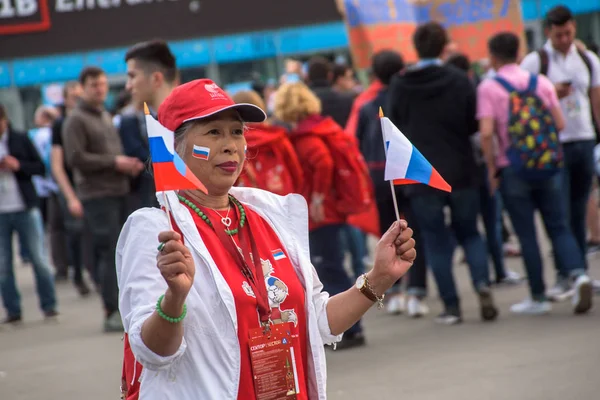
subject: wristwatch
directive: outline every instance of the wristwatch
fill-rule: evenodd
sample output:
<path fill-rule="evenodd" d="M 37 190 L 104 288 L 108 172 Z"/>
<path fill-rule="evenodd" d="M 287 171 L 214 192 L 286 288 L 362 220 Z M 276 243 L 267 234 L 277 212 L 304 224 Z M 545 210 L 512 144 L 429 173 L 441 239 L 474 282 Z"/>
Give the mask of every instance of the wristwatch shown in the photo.
<path fill-rule="evenodd" d="M 356 283 L 356 288 L 364 295 L 370 300 L 375 303 L 378 303 L 377 308 L 381 310 L 384 306 L 383 301 L 385 297 L 385 293 L 380 297 L 374 292 L 369 282 L 366 274 L 362 274 L 357 278 Z"/>

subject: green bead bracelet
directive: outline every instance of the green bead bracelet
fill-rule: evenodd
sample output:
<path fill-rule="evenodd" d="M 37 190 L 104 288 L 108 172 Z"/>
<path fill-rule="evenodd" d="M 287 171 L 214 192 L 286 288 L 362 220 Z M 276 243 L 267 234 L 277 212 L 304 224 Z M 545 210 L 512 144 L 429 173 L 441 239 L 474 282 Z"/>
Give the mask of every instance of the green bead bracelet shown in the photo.
<path fill-rule="evenodd" d="M 156 305 L 156 310 L 159 316 L 165 320 L 171 323 L 175 324 L 181 322 L 185 317 L 187 313 L 187 307 L 184 303 L 183 307 L 183 311 L 182 314 L 178 318 L 174 318 L 169 316 L 165 314 L 161 307 L 161 303 L 164 298 L 164 294 L 159 297 L 159 298 Z"/>

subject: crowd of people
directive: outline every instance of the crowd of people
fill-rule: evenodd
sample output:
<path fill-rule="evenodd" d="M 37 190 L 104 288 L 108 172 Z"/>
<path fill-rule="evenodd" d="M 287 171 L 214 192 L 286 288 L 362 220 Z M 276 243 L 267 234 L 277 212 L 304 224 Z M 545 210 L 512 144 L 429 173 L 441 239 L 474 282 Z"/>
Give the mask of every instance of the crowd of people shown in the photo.
<path fill-rule="evenodd" d="M 500 312 L 493 301 L 493 284 L 519 284 L 523 277 L 505 266 L 505 256 L 522 256 L 531 295 L 511 308 L 512 313 L 541 314 L 551 311 L 551 301 L 572 300 L 575 314 L 587 313 L 600 286 L 588 276 L 587 252 L 600 250 L 600 220 L 598 214 L 598 183 L 594 153 L 600 121 L 600 62 L 596 53 L 575 39 L 576 26 L 569 8 L 558 6 L 549 11 L 546 18 L 547 41 L 543 48 L 522 58 L 519 36 L 501 32 L 489 39 L 489 62 L 484 75 L 474 74 L 467 56 L 458 53 L 443 26 L 433 22 L 420 25 L 412 38 L 419 60 L 407 65 L 400 51 L 386 50 L 373 54 L 368 87 L 361 88 L 350 65 L 335 65 L 325 58 L 313 57 L 305 70 L 299 62 L 290 60 L 276 88 L 255 81 L 252 89 L 233 94 L 235 103 L 252 104 L 269 116 L 265 122 L 248 122 L 245 133 L 248 144 L 246 166 L 235 185 L 257 187 L 280 195 L 302 193 L 309 207 L 310 258 L 326 291 L 335 296 L 352 286 L 352 279 L 363 275 L 372 258 L 368 253 L 367 234 L 379 237 L 396 221 L 394 199 L 384 176 L 386 152 L 379 121 L 380 108 L 453 187 L 447 194 L 419 184 L 394 187 L 400 212 L 413 231 L 418 256 L 408 274 L 387 292 L 386 311 L 418 318 L 429 314 L 427 270 L 432 271 L 444 309 L 435 321 L 448 326 L 462 322 L 463 315 L 452 271 L 454 250 L 461 245 L 484 322 L 495 320 Z M 103 299 L 105 332 L 123 332 L 115 259 L 119 234 L 129 214 L 143 207 L 159 207 L 149 164 L 150 154 L 142 105 L 146 103 L 154 115 L 180 83 L 175 58 L 164 41 L 138 43 L 126 53 L 128 99 L 113 116 L 104 107 L 108 92 L 108 78 L 98 67 L 85 67 L 78 80 L 64 85 L 64 104 L 59 108 L 39 107 L 34 135 L 13 130 L 7 112 L 0 104 L 0 289 L 9 324 L 23 320 L 14 270 L 13 233 L 17 233 L 21 259 L 34 272 L 41 310 L 48 319 L 58 315 L 54 283 L 71 278 L 80 296 L 88 296 L 94 287 Z M 552 246 L 557 279 L 553 287 L 546 289 L 534 215 L 539 211 Z M 338 350 L 366 344 L 360 320 L 349 328 L 337 346 Z M 520 172 L 529 159 L 546 153 L 547 173 L 530 179 Z M 533 138 L 550 131 L 547 139 L 534 140 L 516 151 L 515 132 L 530 130 Z M 520 242 L 520 250 L 510 246 L 512 235 Z M 345 268 L 345 253 L 351 254 L 351 269 Z M 508 216 L 514 234 L 507 228 L 504 215 Z M 477 227 L 481 217 L 486 235 Z"/>

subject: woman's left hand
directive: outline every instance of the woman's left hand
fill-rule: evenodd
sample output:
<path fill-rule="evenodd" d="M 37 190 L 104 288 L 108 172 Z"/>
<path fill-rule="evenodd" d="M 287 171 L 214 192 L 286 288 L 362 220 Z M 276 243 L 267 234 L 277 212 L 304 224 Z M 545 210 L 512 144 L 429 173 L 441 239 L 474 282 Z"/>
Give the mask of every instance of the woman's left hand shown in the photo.
<path fill-rule="evenodd" d="M 401 220 L 395 222 L 379 241 L 375 250 L 375 262 L 372 274 L 373 280 L 383 280 L 388 282 L 390 286 L 403 276 L 411 267 L 416 257 L 415 240 L 412 238 L 413 232 L 408 226 L 406 220 Z"/>

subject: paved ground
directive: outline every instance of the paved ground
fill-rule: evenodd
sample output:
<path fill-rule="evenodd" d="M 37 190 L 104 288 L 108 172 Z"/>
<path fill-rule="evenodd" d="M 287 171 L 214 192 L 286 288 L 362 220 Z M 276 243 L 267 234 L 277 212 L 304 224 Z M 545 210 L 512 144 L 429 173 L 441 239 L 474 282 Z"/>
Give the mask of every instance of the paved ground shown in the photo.
<path fill-rule="evenodd" d="M 461 282 L 466 321 L 462 326 L 444 327 L 435 325 L 431 318 L 414 321 L 402 316 L 392 317 L 373 311 L 367 316 L 366 327 L 369 342 L 366 348 L 344 352 L 328 352 L 329 399 L 502 400 L 590 400 L 600 398 L 600 310 L 584 317 L 573 316 L 567 304 L 558 304 L 551 315 L 542 317 L 520 317 L 509 315 L 508 306 L 526 296 L 525 286 L 497 289 L 496 296 L 502 311 L 501 319 L 495 324 L 480 324 L 464 266 L 456 266 L 457 275 Z M 81 301 L 69 285 L 61 285 L 58 289 L 62 314 L 58 323 L 44 323 L 37 309 L 33 283 L 28 268 L 18 267 L 18 277 L 22 290 L 26 322 L 19 328 L 0 328 L 0 400 L 118 400 L 122 349 L 120 335 L 101 334 L 101 306 L 97 295 Z M 592 274 L 600 278 L 600 259 L 592 261 Z M 433 295 L 430 299 L 434 314 L 439 312 L 439 305 Z M 520 260 L 510 260 L 509 265 L 520 272 Z"/>

